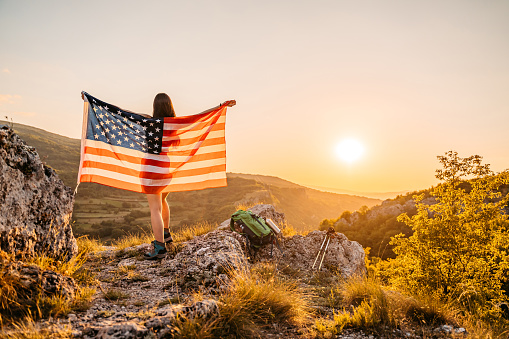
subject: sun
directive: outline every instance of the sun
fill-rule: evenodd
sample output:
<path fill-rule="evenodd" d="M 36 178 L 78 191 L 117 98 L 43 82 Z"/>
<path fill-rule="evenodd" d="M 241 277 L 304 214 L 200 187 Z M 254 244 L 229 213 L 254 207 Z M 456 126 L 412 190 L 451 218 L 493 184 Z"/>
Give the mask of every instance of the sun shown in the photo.
<path fill-rule="evenodd" d="M 336 149 L 336 153 L 342 160 L 350 164 L 360 159 L 364 152 L 364 147 L 361 142 L 355 139 L 345 139 L 339 143 Z"/>

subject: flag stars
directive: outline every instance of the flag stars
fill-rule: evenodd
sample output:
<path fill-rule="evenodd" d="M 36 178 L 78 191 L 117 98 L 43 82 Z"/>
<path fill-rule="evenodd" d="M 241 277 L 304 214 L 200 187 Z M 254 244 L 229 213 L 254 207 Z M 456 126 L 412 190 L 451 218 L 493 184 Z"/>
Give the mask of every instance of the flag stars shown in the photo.
<path fill-rule="evenodd" d="M 158 132 L 160 131 L 160 128 L 156 128 L 155 131 Z"/>
<path fill-rule="evenodd" d="M 157 119 L 156 122 L 159 123 L 162 121 L 159 119 Z"/>
<path fill-rule="evenodd" d="M 121 144 L 121 140 L 117 140 L 117 144 L 121 145 L 119 144 Z"/>
<path fill-rule="evenodd" d="M 94 135 L 95 139 L 98 139 L 100 137 L 98 136 L 100 135 L 96 134 Z"/>

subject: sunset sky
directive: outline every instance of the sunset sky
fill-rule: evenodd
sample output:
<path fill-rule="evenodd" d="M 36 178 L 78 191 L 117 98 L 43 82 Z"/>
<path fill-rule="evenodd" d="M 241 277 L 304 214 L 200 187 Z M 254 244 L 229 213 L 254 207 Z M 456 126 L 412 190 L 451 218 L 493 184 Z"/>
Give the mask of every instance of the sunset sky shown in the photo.
<path fill-rule="evenodd" d="M 105 101 L 136 112 L 151 113 L 154 95 L 164 91 L 171 96 L 178 116 L 195 114 L 229 99 L 236 99 L 238 104 L 227 112 L 227 171 L 278 176 L 299 184 L 365 192 L 401 191 L 423 189 L 435 184 L 434 171 L 439 165 L 436 156 L 455 149 L 463 157 L 478 154 L 498 172 L 509 167 L 509 1 L 340 1 L 259 0 L 255 1 L 18 1 L 0 0 L 0 118 L 7 116 L 15 122 L 30 125 L 73 138 L 80 138 L 83 103 L 79 94 L 83 90 Z M 346 159 L 339 154 L 339 145 L 347 139 L 362 152 L 357 159 Z"/>

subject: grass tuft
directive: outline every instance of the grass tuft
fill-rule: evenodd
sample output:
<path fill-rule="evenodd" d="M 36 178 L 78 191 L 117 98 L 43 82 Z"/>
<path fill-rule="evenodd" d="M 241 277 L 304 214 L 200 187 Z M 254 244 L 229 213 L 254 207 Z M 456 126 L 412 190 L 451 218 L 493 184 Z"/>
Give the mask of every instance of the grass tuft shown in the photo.
<path fill-rule="evenodd" d="M 50 338 L 61 339 L 72 338 L 72 332 L 70 327 L 67 326 L 61 327 L 52 326 L 51 328 L 43 327 L 43 325 L 37 324 L 31 316 L 32 315 L 27 315 L 22 319 L 13 323 L 12 325 L 12 329 L 8 330 L 1 329 L 0 334 L 0 339 L 43 339 Z"/>
<path fill-rule="evenodd" d="M 215 229 L 218 225 L 206 222 L 202 222 L 182 229 L 172 233 L 173 242 L 178 243 L 185 242 L 190 240 L 197 236 L 205 234 L 210 232 Z"/>
<path fill-rule="evenodd" d="M 351 328 L 381 333 L 388 329 L 403 328 L 410 328 L 414 329 L 438 326 L 444 324 L 453 324 L 457 323 L 452 313 L 431 300 L 424 301 L 407 296 L 397 291 L 390 290 L 381 285 L 378 280 L 365 277 L 355 277 L 340 283 L 333 287 L 327 300 L 330 307 L 336 309 L 333 320 L 319 319 L 315 321 L 314 329 L 323 336 L 331 336 L 342 332 L 344 328 Z"/>
<path fill-rule="evenodd" d="M 137 246 L 143 244 L 149 243 L 153 240 L 153 236 L 147 233 L 128 233 L 120 238 L 114 241 L 112 244 L 119 252 L 127 248 Z"/>
<path fill-rule="evenodd" d="M 87 255 L 91 253 L 95 253 L 103 250 L 104 246 L 99 239 L 91 238 L 90 238 L 86 235 L 77 238 L 78 251 L 83 253 Z"/>
<path fill-rule="evenodd" d="M 231 335 L 239 337 L 249 337 L 255 335 L 260 329 L 273 323 L 283 323 L 300 327 L 308 323 L 311 315 L 310 296 L 293 282 L 284 280 L 270 273 L 274 271 L 273 267 L 269 267 L 265 264 L 258 264 L 250 272 L 235 271 L 231 273 L 230 280 L 227 284 L 227 289 L 220 295 L 220 314 L 219 325 L 222 335 Z"/>
<path fill-rule="evenodd" d="M 104 298 L 109 301 L 115 301 L 129 298 L 130 296 L 126 293 L 123 292 L 119 290 L 114 289 L 110 289 L 104 294 Z"/>

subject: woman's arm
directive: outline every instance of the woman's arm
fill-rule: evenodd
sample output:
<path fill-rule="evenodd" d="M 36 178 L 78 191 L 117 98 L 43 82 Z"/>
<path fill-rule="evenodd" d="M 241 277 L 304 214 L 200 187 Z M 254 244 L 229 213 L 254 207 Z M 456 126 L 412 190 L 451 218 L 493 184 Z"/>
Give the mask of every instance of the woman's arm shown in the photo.
<path fill-rule="evenodd" d="M 224 102 L 219 105 L 204 111 L 198 114 L 203 114 L 208 113 L 221 107 L 224 106 L 232 107 L 236 105 L 236 101 L 234 100 L 229 100 Z"/>

